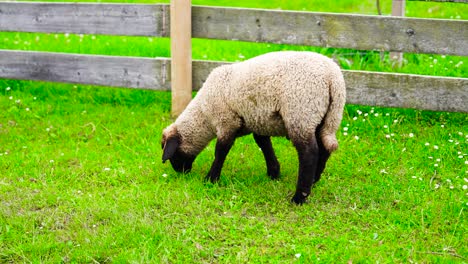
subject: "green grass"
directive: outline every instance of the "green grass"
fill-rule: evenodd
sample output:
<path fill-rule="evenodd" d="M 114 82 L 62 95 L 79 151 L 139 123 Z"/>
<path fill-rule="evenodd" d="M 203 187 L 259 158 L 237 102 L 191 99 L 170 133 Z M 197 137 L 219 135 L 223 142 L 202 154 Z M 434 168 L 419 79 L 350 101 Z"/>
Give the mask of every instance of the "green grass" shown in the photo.
<path fill-rule="evenodd" d="M 0 168 L 2 172 L 0 199 L 0 262 L 149 262 L 291 262 L 296 261 L 308 263 L 318 260 L 344 262 L 351 260 L 358 262 L 451 262 L 467 256 L 466 240 L 467 178 L 467 128 L 468 118 L 467 114 L 425 112 L 410 110 L 347 106 L 342 128 L 338 135 L 341 148 L 331 159 L 323 179 L 314 190 L 309 205 L 295 206 L 289 203 L 295 184 L 297 169 L 295 150 L 286 139 L 275 139 L 274 143 L 282 168 L 282 178 L 276 182 L 268 179 L 262 157 L 251 137 L 240 138 L 228 157 L 220 183 L 216 185 L 206 184 L 201 180 L 209 168 L 214 152 L 213 143 L 196 159 L 193 172 L 187 175 L 175 174 L 169 164 L 161 165 L 160 132 L 169 122 L 169 93 L 66 85 L 57 86 L 45 83 L 3 81 L 0 98 L 1 123 Z"/>
<path fill-rule="evenodd" d="M 214 143 L 210 144 L 195 161 L 193 171 L 186 175 L 175 173 L 169 164 L 161 164 L 160 138 L 162 129 L 170 123 L 170 93 L 25 81 L 0 80 L 0 263 L 97 263 L 161 263 L 249 263 L 313 263 L 317 262 L 390 263 L 398 262 L 441 263 L 467 262 L 468 158 L 468 114 L 450 113 L 347 105 L 339 135 L 340 149 L 331 158 L 323 178 L 315 188 L 308 204 L 296 207 L 288 202 L 294 190 L 298 165 L 295 151 L 290 142 L 278 137 L 273 143 L 282 167 L 281 180 L 271 181 L 267 176 L 262 154 L 250 136 L 238 139 L 227 160 L 219 184 L 207 184 L 202 181 L 213 159 Z M 313 48 L 220 41 L 194 40 L 194 58 L 232 61 L 245 59 L 271 50 L 294 49 L 314 50 L 338 58 L 343 68 L 416 73 L 420 74 L 467 77 L 467 57 L 405 54 L 406 64 L 401 68 L 393 68 L 388 58 L 381 62 L 379 53 L 336 49 Z M 94 36 L 0 33 L 0 48 L 136 56 L 170 56 L 168 39 Z M 302 10 L 373 13 L 373 1 L 340 1 L 339 5 L 320 1 L 270 1 L 261 6 L 249 1 L 238 1 L 238 5 Z M 466 16 L 466 5 L 414 3 L 408 2 L 408 14 L 415 16 Z M 194 4 L 211 4 L 205 0 Z M 384 11 L 390 7 L 385 1 Z"/>

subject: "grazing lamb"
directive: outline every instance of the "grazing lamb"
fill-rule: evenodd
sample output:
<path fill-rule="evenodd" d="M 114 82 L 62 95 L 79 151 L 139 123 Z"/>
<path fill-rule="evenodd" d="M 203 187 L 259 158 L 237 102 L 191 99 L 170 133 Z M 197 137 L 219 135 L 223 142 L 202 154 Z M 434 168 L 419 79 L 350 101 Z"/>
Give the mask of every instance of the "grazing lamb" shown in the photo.
<path fill-rule="evenodd" d="M 285 136 L 291 140 L 297 150 L 299 161 L 299 172 L 296 191 L 291 201 L 297 204 L 303 204 L 311 191 L 311 186 L 319 180 L 329 156 L 339 146 L 335 134 L 341 122 L 346 95 L 345 84 L 340 68 L 330 59 L 314 52 L 302 52 L 284 51 L 268 53 L 239 63 L 221 66 L 213 70 L 196 96 L 174 123 L 164 129 L 162 138 L 163 162 L 169 159 L 176 172 L 187 172 L 191 170 L 192 164 L 196 157 L 212 139 L 217 138 L 214 161 L 206 178 L 213 182 L 218 180 L 226 157 L 236 138 L 252 133 L 266 160 L 267 173 L 273 180 L 280 175 L 280 167 L 271 144 L 270 136 Z"/>

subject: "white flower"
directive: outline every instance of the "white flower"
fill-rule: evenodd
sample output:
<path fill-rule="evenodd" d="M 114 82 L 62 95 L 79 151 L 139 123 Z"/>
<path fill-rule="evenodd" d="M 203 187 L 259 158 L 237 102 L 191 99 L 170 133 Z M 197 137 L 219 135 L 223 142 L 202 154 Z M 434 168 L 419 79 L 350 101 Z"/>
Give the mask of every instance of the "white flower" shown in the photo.
<path fill-rule="evenodd" d="M 8 87 L 7 86 L 6 91 L 10 91 L 11 89 L 12 88 Z"/>
<path fill-rule="evenodd" d="M 357 136 L 353 137 L 357 140 L 359 140 L 359 137 Z M 468 161 L 464 162 L 467 164 L 468 164 Z"/>
<path fill-rule="evenodd" d="M 353 117 L 353 120 L 357 120 L 357 117 Z"/>
<path fill-rule="evenodd" d="M 106 167 L 105 169 L 104 167 L 104 171 L 110 171 L 111 169 Z"/>
<path fill-rule="evenodd" d="M 299 253 L 295 254 L 296 259 L 297 258 L 300 258 L 301 257 L 301 253 Z"/>
<path fill-rule="evenodd" d="M 348 131 L 348 127 L 344 127 L 343 129 L 344 131 Z"/>
<path fill-rule="evenodd" d="M 468 185 L 463 185 L 462 189 L 463 187 L 463 190 L 467 190 L 468 189 Z"/>
<path fill-rule="evenodd" d="M 434 145 L 434 149 L 436 149 L 436 150 L 440 148 L 436 145 Z"/>
<path fill-rule="evenodd" d="M 169 176 L 165 173 L 161 175 L 163 176 L 161 177 L 165 177 Z"/>
<path fill-rule="evenodd" d="M 466 160 L 465 163 L 466 164 L 468 165 L 468 160 Z"/>
<path fill-rule="evenodd" d="M 390 138 L 390 135 L 387 134 L 385 137 L 388 138 Z"/>
<path fill-rule="evenodd" d="M 409 137 L 412 137 L 410 138 L 414 137 L 414 134 L 413 133 L 409 133 Z"/>
<path fill-rule="evenodd" d="M 384 128 L 387 129 L 388 127 L 388 125 L 384 125 Z"/>
<path fill-rule="evenodd" d="M 427 142 L 426 141 L 425 146 L 429 146 L 431 144 Z"/>

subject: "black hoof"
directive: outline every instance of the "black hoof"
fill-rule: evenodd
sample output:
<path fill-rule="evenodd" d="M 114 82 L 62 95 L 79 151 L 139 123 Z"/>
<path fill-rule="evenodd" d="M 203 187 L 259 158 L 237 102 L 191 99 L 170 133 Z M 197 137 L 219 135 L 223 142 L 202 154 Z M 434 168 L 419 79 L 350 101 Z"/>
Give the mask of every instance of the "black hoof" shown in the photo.
<path fill-rule="evenodd" d="M 276 166 L 271 167 L 273 168 L 268 168 L 267 173 L 270 178 L 274 180 L 278 179 L 280 175 L 280 166 L 278 165 Z"/>
<path fill-rule="evenodd" d="M 300 205 L 304 204 L 307 200 L 308 195 L 303 195 L 303 193 L 296 193 L 291 200 L 291 202 L 295 203 L 296 205 Z"/>
<path fill-rule="evenodd" d="M 208 173 L 205 177 L 205 181 L 210 181 L 211 183 L 215 183 L 219 181 L 219 176 L 213 175 L 210 173 Z"/>

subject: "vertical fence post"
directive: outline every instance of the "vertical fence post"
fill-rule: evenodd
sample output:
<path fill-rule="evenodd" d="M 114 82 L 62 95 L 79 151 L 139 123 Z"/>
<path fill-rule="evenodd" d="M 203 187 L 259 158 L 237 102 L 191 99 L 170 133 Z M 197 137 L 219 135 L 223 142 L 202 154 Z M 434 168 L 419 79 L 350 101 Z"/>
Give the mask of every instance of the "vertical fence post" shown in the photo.
<path fill-rule="evenodd" d="M 171 86 L 172 100 L 172 116 L 176 117 L 181 114 L 192 98 L 192 70 L 191 27 L 191 0 L 171 0 L 170 9 L 170 26 L 171 48 Z"/>
<path fill-rule="evenodd" d="M 406 4 L 405 0 L 392 0 L 392 16 L 405 16 L 405 4 Z M 401 67 L 403 60 L 403 53 L 401 52 L 390 52 L 390 58 L 393 62 L 394 65 L 398 65 L 398 67 Z"/>

